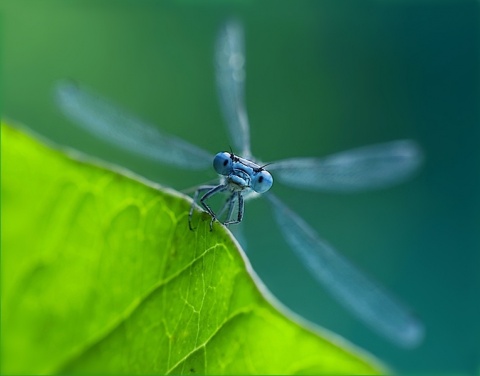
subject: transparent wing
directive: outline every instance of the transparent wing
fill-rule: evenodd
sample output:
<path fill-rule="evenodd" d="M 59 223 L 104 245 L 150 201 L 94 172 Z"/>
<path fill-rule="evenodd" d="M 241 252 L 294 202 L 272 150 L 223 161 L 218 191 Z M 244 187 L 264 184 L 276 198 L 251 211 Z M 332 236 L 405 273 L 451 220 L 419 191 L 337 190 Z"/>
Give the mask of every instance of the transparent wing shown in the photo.
<path fill-rule="evenodd" d="M 364 322 L 377 332 L 399 345 L 405 347 L 412 347 L 416 345 L 422 340 L 424 330 L 422 324 L 402 305 L 359 271 L 325 242 L 296 214 L 289 209 L 276 197 L 269 193 L 265 194 L 273 207 L 275 217 L 287 242 L 314 277 L 342 304 Z"/>
<path fill-rule="evenodd" d="M 386 187 L 397 184 L 409 178 L 417 171 L 423 160 L 421 149 L 413 140 L 400 140 L 391 142 L 373 145 L 354 149 L 322 158 L 295 158 L 278 161 L 269 165 L 268 170 L 274 173 L 275 179 L 287 185 L 299 188 L 315 190 L 352 192 Z"/>
<path fill-rule="evenodd" d="M 249 124 L 244 102 L 245 68 L 245 59 L 243 33 L 242 27 L 239 22 L 230 21 L 221 28 L 218 35 L 215 48 L 216 76 L 220 105 L 226 122 L 228 126 L 232 142 L 236 152 L 246 158 L 251 157 L 250 145 Z"/>
<path fill-rule="evenodd" d="M 211 154 L 191 144 L 178 138 L 162 132 L 152 125 L 142 121 L 134 116 L 129 114 L 107 100 L 73 83 L 64 81 L 58 84 L 55 89 L 56 103 L 66 116 L 83 129 L 96 136 L 130 151 L 153 160 L 189 169 L 205 169 L 211 167 L 213 158 Z"/>

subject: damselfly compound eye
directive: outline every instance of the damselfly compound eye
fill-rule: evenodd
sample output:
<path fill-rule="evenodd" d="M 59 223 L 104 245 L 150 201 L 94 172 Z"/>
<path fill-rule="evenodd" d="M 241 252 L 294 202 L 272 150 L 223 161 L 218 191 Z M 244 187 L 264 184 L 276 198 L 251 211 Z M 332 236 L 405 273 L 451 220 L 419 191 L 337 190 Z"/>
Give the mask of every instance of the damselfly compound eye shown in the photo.
<path fill-rule="evenodd" d="M 272 187 L 273 183 L 273 178 L 271 174 L 267 171 L 266 170 L 262 170 L 258 172 L 257 172 L 253 178 L 252 181 L 252 188 L 255 192 L 259 193 L 263 193 L 267 191 Z"/>
<path fill-rule="evenodd" d="M 225 176 L 230 174 L 232 170 L 232 164 L 233 162 L 231 157 L 229 153 L 225 152 L 219 152 L 215 157 L 213 162 L 213 166 L 215 170 L 218 174 L 223 175 Z"/>

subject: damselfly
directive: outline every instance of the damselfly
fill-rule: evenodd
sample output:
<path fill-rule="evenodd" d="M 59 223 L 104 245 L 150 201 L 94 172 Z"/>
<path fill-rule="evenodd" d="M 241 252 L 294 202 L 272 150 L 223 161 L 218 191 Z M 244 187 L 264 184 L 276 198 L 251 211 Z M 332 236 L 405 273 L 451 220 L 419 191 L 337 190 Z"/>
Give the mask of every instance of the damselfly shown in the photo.
<path fill-rule="evenodd" d="M 272 207 L 274 216 L 287 243 L 317 280 L 343 305 L 377 332 L 402 346 L 414 346 L 423 338 L 423 326 L 402 304 L 365 276 L 317 235 L 307 223 L 269 191 L 273 181 L 265 166 L 254 157 L 250 150 L 249 124 L 244 102 L 245 62 L 242 26 L 236 22 L 229 22 L 221 28 L 216 41 L 215 54 L 217 84 L 221 106 L 236 154 L 232 152 L 221 152 L 214 157 L 209 153 L 179 138 L 162 132 L 155 127 L 127 113 L 107 100 L 76 85 L 64 82 L 57 86 L 57 103 L 65 114 L 84 129 L 95 135 L 129 150 L 160 162 L 183 168 L 200 170 L 210 168 L 213 162 L 215 170 L 222 176 L 217 185 L 200 187 L 195 196 L 196 200 L 201 193 L 200 203 L 211 216 L 213 221 L 223 215 L 225 225 L 242 222 L 244 210 L 244 200 L 261 195 L 267 198 Z M 395 185 L 411 177 L 421 163 L 421 151 L 414 141 L 401 140 L 359 148 L 322 158 L 294 158 L 273 162 L 267 167 L 278 182 L 301 189 L 353 192 Z M 206 202 L 220 192 L 229 192 L 226 204 L 216 213 Z M 189 218 L 193 216 L 193 206 Z"/>

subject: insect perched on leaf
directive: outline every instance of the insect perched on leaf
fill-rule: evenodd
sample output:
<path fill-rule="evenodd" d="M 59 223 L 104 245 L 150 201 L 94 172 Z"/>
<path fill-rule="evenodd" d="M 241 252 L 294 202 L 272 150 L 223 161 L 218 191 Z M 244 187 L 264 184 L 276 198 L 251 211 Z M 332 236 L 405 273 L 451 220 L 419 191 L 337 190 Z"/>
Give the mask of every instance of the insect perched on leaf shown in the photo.
<path fill-rule="evenodd" d="M 236 224 L 241 222 L 243 218 L 244 206 L 244 200 L 243 196 L 251 192 L 264 193 L 270 189 L 273 183 L 273 179 L 270 173 L 261 166 L 250 160 L 239 157 L 232 153 L 222 152 L 216 155 L 213 161 L 214 170 L 222 177 L 220 184 L 216 185 L 208 185 L 200 186 L 195 193 L 189 216 L 189 225 L 192 230 L 191 221 L 195 203 L 200 192 L 205 191 L 207 192 L 201 197 L 200 202 L 205 210 L 209 213 L 212 218 L 210 225 L 211 230 L 214 221 L 218 219 L 218 216 L 227 210 L 226 220 L 222 222 L 225 225 Z M 217 215 L 206 202 L 209 198 L 217 194 L 225 191 L 229 192 L 229 196 L 224 206 Z M 237 215 L 236 219 L 232 219 L 232 214 L 236 201 L 238 204 Z"/>
<path fill-rule="evenodd" d="M 107 100 L 76 85 L 66 82 L 60 83 L 57 88 L 57 102 L 64 114 L 86 130 L 97 136 L 150 159 L 187 169 L 196 170 L 211 168 L 212 160 L 215 171 L 221 176 L 218 184 L 199 187 L 195 194 L 189 217 L 190 229 L 196 200 L 211 217 L 210 227 L 216 219 L 227 225 L 239 223 L 244 217 L 244 201 L 260 195 L 267 198 L 272 207 L 274 216 L 287 243 L 316 279 L 343 305 L 377 332 L 400 346 L 410 347 L 418 344 L 423 336 L 423 326 L 404 306 L 358 270 L 317 235 L 313 229 L 269 190 L 273 183 L 272 173 L 276 181 L 297 188 L 312 190 L 354 192 L 391 186 L 406 180 L 419 168 L 423 155 L 415 142 L 408 140 L 395 141 L 363 147 L 321 158 L 292 158 L 269 163 L 268 169 L 252 155 L 250 148 L 249 124 L 244 102 L 245 62 L 242 26 L 236 22 L 229 22 L 222 27 L 217 38 L 215 50 L 216 76 L 221 106 L 236 154 L 232 152 L 220 152 L 215 156 L 177 137 L 170 135 L 124 111 Z M 208 200 L 220 193 L 228 193 L 226 203 L 216 212 L 208 205 Z"/>

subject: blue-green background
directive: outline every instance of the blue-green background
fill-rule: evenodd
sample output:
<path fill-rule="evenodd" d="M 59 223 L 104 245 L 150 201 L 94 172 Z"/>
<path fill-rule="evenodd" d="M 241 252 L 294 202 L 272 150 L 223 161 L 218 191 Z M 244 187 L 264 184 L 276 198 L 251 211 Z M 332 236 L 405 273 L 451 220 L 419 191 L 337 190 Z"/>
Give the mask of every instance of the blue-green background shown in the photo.
<path fill-rule="evenodd" d="M 266 161 L 295 156 L 321 156 L 359 146 L 409 137 L 421 143 L 425 153 L 425 166 L 413 181 L 388 190 L 354 195 L 307 193 L 275 185 L 273 190 L 310 223 L 334 247 L 410 305 L 426 325 L 425 343 L 413 350 L 402 350 L 384 341 L 362 325 L 319 288 L 283 242 L 263 201 L 251 202 L 247 207 L 245 225 L 250 260 L 261 278 L 283 303 L 309 320 L 333 330 L 371 352 L 402 372 L 478 372 L 480 355 L 479 222 L 480 125 L 479 106 L 479 2 L 454 1 L 363 1 L 359 0 L 295 1 L 15 1 L 1 3 L 1 88 L 3 116 L 20 121 L 53 140 L 126 167 L 153 180 L 182 190 L 213 178 L 213 172 L 190 173 L 157 164 L 115 148 L 82 132 L 60 115 L 52 100 L 52 88 L 57 79 L 71 78 L 86 85 L 161 128 L 215 153 L 230 146 L 217 101 L 213 68 L 213 42 L 220 23 L 233 15 L 243 22 L 246 32 L 247 74 L 246 100 L 252 128 L 253 154 Z"/>

